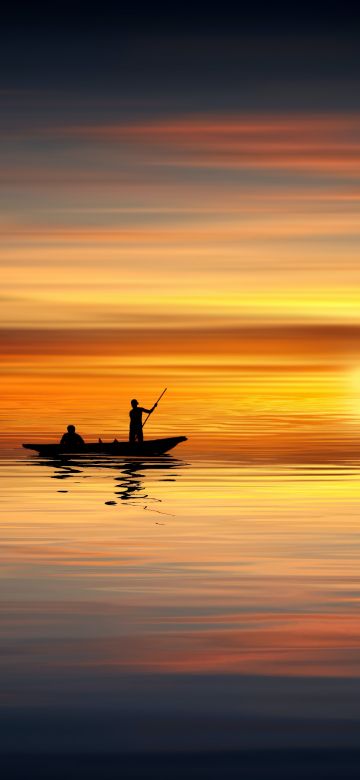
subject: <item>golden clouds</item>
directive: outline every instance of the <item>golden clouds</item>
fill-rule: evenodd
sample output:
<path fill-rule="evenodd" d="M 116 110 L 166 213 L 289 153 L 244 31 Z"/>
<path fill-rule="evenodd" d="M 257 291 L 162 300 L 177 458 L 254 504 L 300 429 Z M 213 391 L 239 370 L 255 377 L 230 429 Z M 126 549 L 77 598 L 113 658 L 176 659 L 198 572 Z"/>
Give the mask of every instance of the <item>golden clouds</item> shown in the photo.
<path fill-rule="evenodd" d="M 202 115 L 97 125 L 33 126 L 25 148 L 21 147 L 21 160 L 5 166 L 14 195 L 1 221 L 3 301 L 1 323 L 5 326 L 91 326 L 196 328 L 256 322 L 294 321 L 357 322 L 359 318 L 359 202 L 360 118 L 356 115 L 224 115 Z"/>

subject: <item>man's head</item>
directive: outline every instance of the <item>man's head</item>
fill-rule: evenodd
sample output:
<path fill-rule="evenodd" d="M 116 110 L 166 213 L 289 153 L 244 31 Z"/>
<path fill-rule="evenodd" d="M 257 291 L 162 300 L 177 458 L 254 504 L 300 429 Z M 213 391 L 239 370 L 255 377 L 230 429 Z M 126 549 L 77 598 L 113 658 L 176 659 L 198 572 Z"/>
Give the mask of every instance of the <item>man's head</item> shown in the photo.
<path fill-rule="evenodd" d="M 67 428 L 68 433 L 70 434 L 74 434 L 75 432 L 75 426 L 73 425 L 68 425 Z"/>
<path fill-rule="evenodd" d="M 138 401 L 136 399 L 132 399 L 131 401 L 131 405 L 134 409 L 135 408 L 138 406 Z"/>

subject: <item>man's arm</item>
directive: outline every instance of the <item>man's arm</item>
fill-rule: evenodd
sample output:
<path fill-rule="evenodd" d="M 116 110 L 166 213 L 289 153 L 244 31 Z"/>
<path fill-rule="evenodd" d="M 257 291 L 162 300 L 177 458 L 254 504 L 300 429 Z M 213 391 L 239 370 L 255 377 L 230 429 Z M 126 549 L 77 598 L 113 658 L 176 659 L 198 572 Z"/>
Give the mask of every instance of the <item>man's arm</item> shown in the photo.
<path fill-rule="evenodd" d="M 150 414 L 153 412 L 157 405 L 157 403 L 155 403 L 151 409 L 149 409 L 141 408 L 141 411 L 145 413 Z"/>

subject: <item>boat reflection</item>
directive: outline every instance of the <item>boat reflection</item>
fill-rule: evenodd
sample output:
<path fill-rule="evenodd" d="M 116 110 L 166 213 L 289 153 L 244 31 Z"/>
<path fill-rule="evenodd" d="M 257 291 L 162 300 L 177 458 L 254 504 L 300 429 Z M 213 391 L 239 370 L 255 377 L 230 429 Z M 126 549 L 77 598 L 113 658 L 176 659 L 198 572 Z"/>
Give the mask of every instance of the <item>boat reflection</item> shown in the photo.
<path fill-rule="evenodd" d="M 53 470 L 50 478 L 60 480 L 76 480 L 88 478 L 96 478 L 101 470 L 110 470 L 115 471 L 114 481 L 115 485 L 114 493 L 117 499 L 126 502 L 133 502 L 141 500 L 148 502 L 157 502 L 161 503 L 161 499 L 156 497 L 149 492 L 149 487 L 160 481 L 176 481 L 178 477 L 178 471 L 186 466 L 186 462 L 166 454 L 157 458 L 147 458 L 119 459 L 119 457 L 103 457 L 74 455 L 54 458 L 41 458 L 28 461 L 32 466 L 36 465 Z M 153 472 L 156 472 L 156 480 L 149 480 Z M 118 503 L 115 501 L 108 501 L 104 503 Z M 58 492 L 68 492 L 62 490 Z"/>

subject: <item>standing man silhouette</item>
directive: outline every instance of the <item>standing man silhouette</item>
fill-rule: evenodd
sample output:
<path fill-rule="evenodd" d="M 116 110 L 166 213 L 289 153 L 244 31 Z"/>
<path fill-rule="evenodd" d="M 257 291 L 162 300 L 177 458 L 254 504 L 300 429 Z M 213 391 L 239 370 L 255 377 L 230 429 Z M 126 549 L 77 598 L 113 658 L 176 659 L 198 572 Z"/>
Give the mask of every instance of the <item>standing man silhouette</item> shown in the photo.
<path fill-rule="evenodd" d="M 137 399 L 131 399 L 131 409 L 129 413 L 130 419 L 129 440 L 130 444 L 135 444 L 136 440 L 139 445 L 141 445 L 143 441 L 142 418 L 142 412 L 149 414 L 153 412 L 157 405 L 157 402 L 150 410 L 139 406 Z"/>

